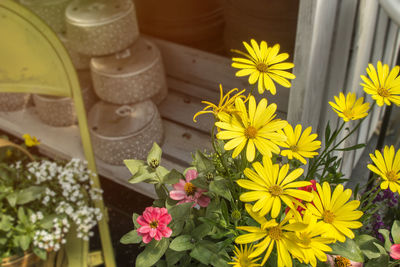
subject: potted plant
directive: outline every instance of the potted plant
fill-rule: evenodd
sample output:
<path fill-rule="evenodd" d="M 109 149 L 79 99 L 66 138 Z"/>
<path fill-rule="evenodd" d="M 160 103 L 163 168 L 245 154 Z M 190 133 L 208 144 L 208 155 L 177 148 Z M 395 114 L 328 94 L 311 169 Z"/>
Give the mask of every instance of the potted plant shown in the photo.
<path fill-rule="evenodd" d="M 77 158 L 67 162 L 55 161 L 43 158 L 34 157 L 27 151 L 26 146 L 37 146 L 39 141 L 28 135 L 24 135 L 26 145 L 22 147 L 6 141 L 0 142 L 5 146 L 0 149 L 0 205 L 0 262 L 5 266 L 43 266 L 38 264 L 45 264 L 45 266 L 55 266 L 54 261 L 55 253 L 61 250 L 68 239 L 68 234 L 73 230 L 77 237 L 87 240 L 93 234 L 91 230 L 102 217 L 100 210 L 94 207 L 94 201 L 100 199 L 102 192 L 91 187 L 91 173 L 86 167 L 85 163 Z M 27 262 L 32 265 L 18 265 Z"/>
<path fill-rule="evenodd" d="M 340 171 L 341 159 L 337 153 L 363 148 L 363 143 L 345 148 L 344 143 L 359 127 L 367 115 L 371 105 L 352 93 L 338 95 L 329 104 L 342 120 L 334 130 L 327 124 L 322 138 L 311 132 L 313 128 L 301 125 L 291 125 L 286 121 L 276 117 L 277 106 L 264 98 L 257 102 L 253 95 L 254 88 L 259 93 L 277 93 L 275 82 L 290 88 L 290 80 L 296 77 L 287 70 L 295 65 L 284 61 L 290 56 L 285 53 L 279 54 L 279 45 L 269 46 L 263 41 L 259 43 L 252 39 L 250 43 L 243 42 L 247 52 L 235 51 L 239 56 L 234 58 L 232 66 L 239 69 L 236 76 L 249 76 L 249 82 L 254 87 L 249 91 L 233 89 L 224 95 L 222 89 L 219 103 L 202 102 L 208 105 L 194 116 L 207 113 L 214 115 L 215 123 L 211 133 L 211 140 L 214 150 L 210 152 L 195 151 L 192 164 L 182 174 L 176 170 L 168 170 L 161 166 L 161 149 L 155 144 L 149 154 L 146 161 L 128 159 L 124 162 L 132 174 L 131 183 L 145 182 L 154 184 L 158 197 L 141 215 L 133 214 L 134 229 L 121 238 L 122 244 L 139 243 L 145 248 L 136 258 L 136 266 L 234 266 L 239 267 L 274 266 L 394 266 L 399 263 L 399 221 L 392 221 L 391 238 L 388 230 L 378 230 L 385 238 L 381 241 L 370 235 L 362 226 L 370 223 L 370 218 L 379 207 L 375 199 L 380 191 L 390 189 L 397 199 L 400 188 L 400 152 L 391 147 L 385 147 L 383 152 L 377 151 L 371 155 L 371 163 L 367 166 L 374 174 L 369 186 L 346 189 L 343 184 L 346 180 Z M 390 71 L 388 66 L 378 62 L 377 67 L 370 64 L 367 69 L 367 75 L 361 77 L 364 90 L 380 106 L 400 103 L 400 78 L 398 65 Z M 320 139 L 324 141 L 323 150 Z"/>

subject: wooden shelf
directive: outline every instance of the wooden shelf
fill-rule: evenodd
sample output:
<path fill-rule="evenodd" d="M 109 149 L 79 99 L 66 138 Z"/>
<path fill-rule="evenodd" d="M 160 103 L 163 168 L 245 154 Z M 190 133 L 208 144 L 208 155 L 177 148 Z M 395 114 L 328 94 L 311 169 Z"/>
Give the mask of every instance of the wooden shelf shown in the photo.
<path fill-rule="evenodd" d="M 164 141 L 162 146 L 163 152 L 163 158 L 161 164 L 168 169 L 174 168 L 181 171 L 190 165 L 192 160 L 191 153 L 198 149 L 202 150 L 211 148 L 209 135 L 192 127 L 185 126 L 193 116 L 192 110 L 197 108 L 193 99 L 189 104 L 187 99 L 178 94 L 171 91 L 168 97 L 159 108 L 163 115 L 164 137 Z M 20 138 L 25 132 L 33 135 L 40 139 L 41 143 L 40 147 L 40 151 L 44 154 L 50 157 L 63 159 L 78 158 L 84 159 L 80 138 L 78 126 L 60 127 L 53 127 L 42 123 L 36 114 L 34 108 L 31 107 L 25 110 L 13 112 L 0 112 L 0 125 L 1 129 Z M 142 183 L 132 185 L 128 181 L 131 175 L 125 166 L 116 166 L 108 164 L 96 158 L 99 174 L 120 184 L 136 191 L 142 194 L 153 198 L 156 196 L 152 185 Z M 206 122 L 203 119 L 202 129 L 205 129 Z"/>

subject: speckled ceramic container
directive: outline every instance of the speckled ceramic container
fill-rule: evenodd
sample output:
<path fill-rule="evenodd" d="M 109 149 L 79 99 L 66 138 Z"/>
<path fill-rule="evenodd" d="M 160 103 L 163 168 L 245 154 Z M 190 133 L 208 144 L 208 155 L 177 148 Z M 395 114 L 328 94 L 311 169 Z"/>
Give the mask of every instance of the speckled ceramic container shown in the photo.
<path fill-rule="evenodd" d="M 16 111 L 21 110 L 25 108 L 29 100 L 30 96 L 30 94 L 20 93 L 0 93 L 0 111 Z"/>
<path fill-rule="evenodd" d="M 98 56 L 111 54 L 127 48 L 139 37 L 139 33 L 134 5 L 132 1 L 128 0 L 83 0 L 71 2 L 66 11 L 67 33 L 68 39 L 73 49 L 78 52 L 87 55 Z"/>
<path fill-rule="evenodd" d="M 53 126 L 60 127 L 64 127 L 73 125 L 77 123 L 77 118 L 74 104 L 72 99 L 68 97 L 59 97 L 39 95 L 33 95 L 33 99 L 35 104 L 35 109 L 40 119 L 46 124 Z M 90 73 L 89 71 L 81 71 L 77 73 L 81 85 L 82 95 L 85 106 L 86 111 L 90 110 L 90 108 L 99 100 L 92 89 Z"/>
<path fill-rule="evenodd" d="M 66 8 L 70 2 L 70 0 L 20 0 L 20 3 L 24 5 L 44 20 L 56 33 L 60 33 L 66 30 L 65 16 L 65 12 Z"/>
<path fill-rule="evenodd" d="M 145 159 L 154 142 L 161 143 L 163 135 L 163 130 L 161 118 L 154 103 L 150 99 L 136 104 L 120 106 L 100 101 L 93 106 L 88 115 L 88 120 L 93 146 L 95 156 L 107 163 L 114 165 L 123 165 L 123 159 Z"/>
<path fill-rule="evenodd" d="M 77 52 L 71 47 L 70 43 L 64 34 L 60 34 L 58 35 L 68 52 L 70 56 L 72 62 L 74 66 L 77 70 L 85 70 L 90 69 L 90 56 L 85 55 Z"/>
<path fill-rule="evenodd" d="M 157 47 L 152 43 L 142 38 L 140 38 L 133 46 L 119 53 L 110 56 L 102 57 L 92 58 L 91 63 L 91 71 L 94 88 L 96 93 L 102 100 L 116 104 L 127 104 L 139 102 L 153 97 L 156 103 L 161 102 L 167 94 L 167 88 L 166 79 L 160 53 Z"/>

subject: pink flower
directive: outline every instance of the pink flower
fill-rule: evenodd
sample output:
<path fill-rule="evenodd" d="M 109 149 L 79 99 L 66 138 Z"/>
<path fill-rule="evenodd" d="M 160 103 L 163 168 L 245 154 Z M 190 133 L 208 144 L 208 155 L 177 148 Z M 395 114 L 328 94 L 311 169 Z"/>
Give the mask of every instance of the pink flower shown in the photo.
<path fill-rule="evenodd" d="M 359 262 L 355 262 L 348 259 L 344 257 L 337 255 L 327 255 L 327 261 L 329 265 L 329 266 L 334 267 L 339 267 L 337 266 L 343 267 L 341 266 L 348 267 L 363 267 L 363 263 Z"/>
<path fill-rule="evenodd" d="M 393 259 L 398 260 L 400 259 L 400 244 L 394 244 L 393 246 L 392 244 L 390 251 L 390 255 Z"/>
<path fill-rule="evenodd" d="M 149 243 L 153 238 L 158 241 L 162 239 L 162 237 L 170 237 L 173 231 L 167 226 L 172 220 L 171 216 L 166 208 L 151 207 L 147 207 L 143 213 L 143 215 L 138 217 L 137 222 L 142 226 L 136 230 L 139 236 L 143 236 L 143 243 Z"/>
<path fill-rule="evenodd" d="M 206 190 L 195 187 L 190 181 L 197 178 L 198 174 L 196 170 L 191 169 L 186 172 L 185 180 L 181 179 L 178 183 L 173 185 L 174 190 L 170 191 L 170 198 L 174 200 L 179 200 L 178 204 L 190 202 L 194 202 L 193 207 L 197 204 L 202 207 L 207 207 L 210 201 L 210 198 L 202 194 L 207 191 Z"/>

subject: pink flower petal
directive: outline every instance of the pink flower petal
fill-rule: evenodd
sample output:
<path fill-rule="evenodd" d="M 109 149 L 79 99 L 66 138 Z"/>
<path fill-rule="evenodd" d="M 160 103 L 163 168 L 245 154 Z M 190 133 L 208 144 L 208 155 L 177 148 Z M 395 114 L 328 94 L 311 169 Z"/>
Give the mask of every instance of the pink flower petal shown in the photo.
<path fill-rule="evenodd" d="M 189 169 L 186 173 L 186 176 L 185 177 L 187 182 L 189 182 L 194 179 L 197 178 L 198 174 L 198 172 L 197 171 L 193 169 Z"/>
<path fill-rule="evenodd" d="M 151 228 L 149 233 L 150 237 L 154 238 L 157 232 L 157 229 L 155 228 Z"/>
<path fill-rule="evenodd" d="M 149 243 L 152 239 L 153 238 L 148 235 L 144 235 L 146 236 L 143 236 L 143 242 L 145 243 Z"/>
<path fill-rule="evenodd" d="M 161 232 L 163 236 L 168 238 L 169 237 L 171 236 L 172 232 L 172 230 L 168 227 L 166 227 L 166 228 L 161 231 Z"/>
<path fill-rule="evenodd" d="M 175 190 L 179 190 L 184 191 L 184 186 L 185 188 L 186 181 L 182 179 L 180 179 L 178 183 L 174 184 L 173 187 Z"/>
<path fill-rule="evenodd" d="M 394 244 L 393 246 L 392 244 L 390 251 L 390 255 L 393 259 L 398 260 L 400 259 L 400 244 Z"/>
<path fill-rule="evenodd" d="M 197 203 L 202 207 L 206 207 L 208 206 L 210 202 L 210 198 L 206 196 L 203 195 L 197 199 Z"/>
<path fill-rule="evenodd" d="M 186 194 L 185 191 L 173 190 L 171 191 L 170 192 L 170 198 L 174 200 L 181 200 L 185 198 L 186 198 Z"/>
<path fill-rule="evenodd" d="M 151 227 L 147 226 L 143 226 L 137 229 L 137 231 L 138 233 L 145 234 L 149 233 L 151 231 Z"/>
<path fill-rule="evenodd" d="M 142 217 L 144 216 L 139 216 L 136 221 L 141 225 L 144 226 L 150 224 Z"/>

